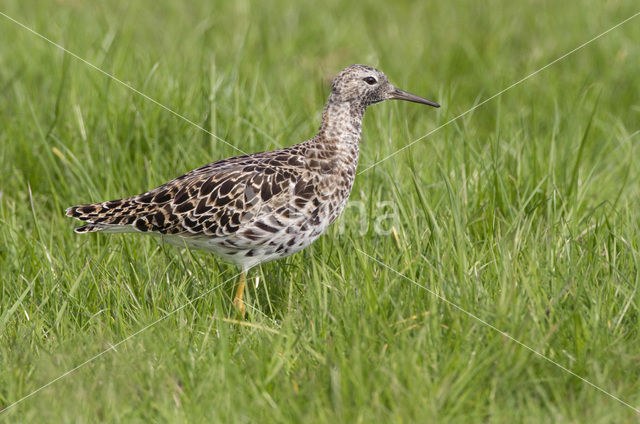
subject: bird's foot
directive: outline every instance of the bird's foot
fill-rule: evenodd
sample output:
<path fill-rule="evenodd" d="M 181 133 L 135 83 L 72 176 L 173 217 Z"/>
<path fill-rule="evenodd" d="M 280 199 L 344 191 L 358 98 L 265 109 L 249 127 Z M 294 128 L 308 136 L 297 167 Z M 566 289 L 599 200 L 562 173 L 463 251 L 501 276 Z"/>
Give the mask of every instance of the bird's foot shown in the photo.
<path fill-rule="evenodd" d="M 242 298 L 236 297 L 235 297 L 233 301 L 233 303 L 238 312 L 243 319 L 247 318 L 246 317 L 246 306 Z"/>

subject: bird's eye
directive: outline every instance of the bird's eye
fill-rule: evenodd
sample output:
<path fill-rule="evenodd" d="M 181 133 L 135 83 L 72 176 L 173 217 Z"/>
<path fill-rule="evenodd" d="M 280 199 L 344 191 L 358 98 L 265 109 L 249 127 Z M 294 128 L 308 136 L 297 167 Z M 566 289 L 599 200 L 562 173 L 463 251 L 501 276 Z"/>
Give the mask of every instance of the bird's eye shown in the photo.
<path fill-rule="evenodd" d="M 376 84 L 377 82 L 377 80 L 373 77 L 367 77 L 363 79 L 367 84 L 372 85 Z"/>

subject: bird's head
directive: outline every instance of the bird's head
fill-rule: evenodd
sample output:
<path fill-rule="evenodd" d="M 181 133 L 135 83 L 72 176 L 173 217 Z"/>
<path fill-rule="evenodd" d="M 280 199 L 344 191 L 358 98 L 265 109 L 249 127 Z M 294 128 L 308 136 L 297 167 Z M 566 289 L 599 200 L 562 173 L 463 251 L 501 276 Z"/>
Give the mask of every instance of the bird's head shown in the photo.
<path fill-rule="evenodd" d="M 333 80 L 330 98 L 330 102 L 339 103 L 347 102 L 354 103 L 365 108 L 369 105 L 392 99 L 404 100 L 429 105 L 435 107 L 441 107 L 437 103 L 399 89 L 393 86 L 388 80 L 384 73 L 374 68 L 363 65 L 354 64 L 349 66 L 341 71 Z"/>

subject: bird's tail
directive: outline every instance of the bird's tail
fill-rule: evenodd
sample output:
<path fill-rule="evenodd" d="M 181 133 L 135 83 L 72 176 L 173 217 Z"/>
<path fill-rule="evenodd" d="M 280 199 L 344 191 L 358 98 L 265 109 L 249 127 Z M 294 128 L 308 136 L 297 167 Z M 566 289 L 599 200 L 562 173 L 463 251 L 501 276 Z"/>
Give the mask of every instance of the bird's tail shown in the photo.
<path fill-rule="evenodd" d="M 141 204 L 130 198 L 98 203 L 73 206 L 66 209 L 66 215 L 88 223 L 83 226 L 74 229 L 74 232 L 79 233 L 99 232 L 118 233 L 136 231 L 134 224 L 143 208 Z"/>

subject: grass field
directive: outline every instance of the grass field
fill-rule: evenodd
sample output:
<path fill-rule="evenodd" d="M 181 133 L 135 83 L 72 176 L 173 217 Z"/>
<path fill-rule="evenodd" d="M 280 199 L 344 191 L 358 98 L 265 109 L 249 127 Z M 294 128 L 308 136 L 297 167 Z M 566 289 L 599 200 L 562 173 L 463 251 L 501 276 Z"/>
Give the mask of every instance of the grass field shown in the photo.
<path fill-rule="evenodd" d="M 639 16 L 357 177 L 349 208 L 328 233 L 306 251 L 252 271 L 247 322 L 239 322 L 230 302 L 237 270 L 209 254 L 160 245 L 154 239 L 131 235 L 76 235 L 64 207 L 143 192 L 200 165 L 238 152 L 0 15 L 0 399 L 0 422 L 557 422 L 638 423 L 639 413 L 485 325 L 482 320 L 634 407 L 640 408 L 640 160 L 640 44 Z M 637 2 L 458 0 L 450 2 L 283 2 L 28 1 L 6 0 L 0 10 L 248 153 L 290 145 L 315 135 L 332 75 L 353 62 L 380 67 L 395 85 L 443 104 L 437 109 L 393 101 L 371 107 L 365 117 L 360 162 L 361 171 L 640 10 Z M 111 347 L 115 347 L 19 403 L 13 403 Z M 475 318 L 437 297 L 435 293 L 472 314 Z"/>

